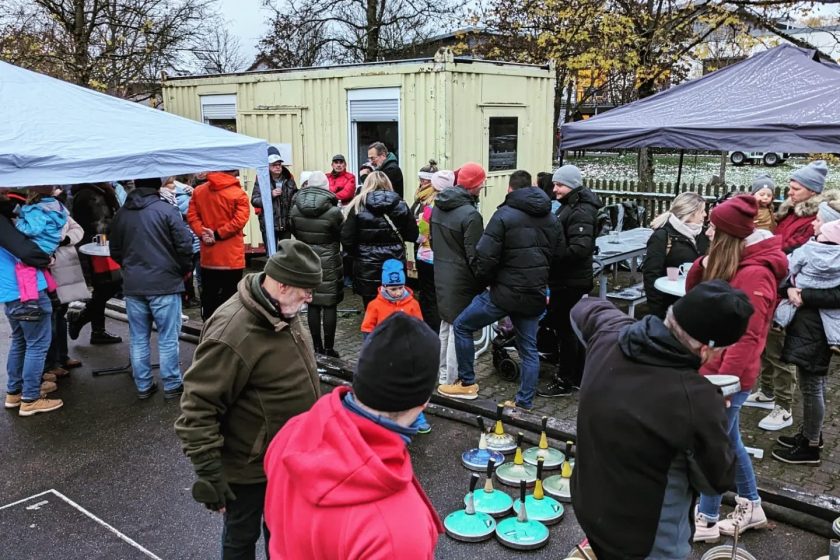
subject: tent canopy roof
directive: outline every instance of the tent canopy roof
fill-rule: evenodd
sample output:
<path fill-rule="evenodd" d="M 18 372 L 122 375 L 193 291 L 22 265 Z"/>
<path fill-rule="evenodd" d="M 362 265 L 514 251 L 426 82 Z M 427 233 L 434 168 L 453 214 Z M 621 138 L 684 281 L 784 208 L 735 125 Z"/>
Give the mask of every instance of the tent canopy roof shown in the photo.
<path fill-rule="evenodd" d="M 692 81 L 681 84 L 658 94 L 606 112 L 586 120 L 561 125 L 561 149 L 590 147 L 613 148 L 659 147 L 710 150 L 774 151 L 799 153 L 818 152 L 840 152 L 840 68 L 836 64 L 821 62 L 815 51 L 782 45 Z"/>
<path fill-rule="evenodd" d="M 0 122 L 0 186 L 11 187 L 47 184 L 65 184 L 174 175 L 204 170 L 266 167 L 266 141 L 234 133 L 90 90 L 8 64 L 0 61 Z"/>

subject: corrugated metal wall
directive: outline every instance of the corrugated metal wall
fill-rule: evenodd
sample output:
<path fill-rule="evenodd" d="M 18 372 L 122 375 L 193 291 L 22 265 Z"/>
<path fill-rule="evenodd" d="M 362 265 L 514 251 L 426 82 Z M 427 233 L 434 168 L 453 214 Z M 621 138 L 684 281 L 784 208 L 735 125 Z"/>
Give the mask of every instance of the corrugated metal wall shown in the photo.
<path fill-rule="evenodd" d="M 441 168 L 453 169 L 467 161 L 475 161 L 488 168 L 489 117 L 515 115 L 518 119 L 517 167 L 536 172 L 550 169 L 551 161 L 553 106 L 553 74 L 546 69 L 480 62 L 457 63 L 418 62 L 387 65 L 364 66 L 170 80 L 164 86 L 164 107 L 168 111 L 196 120 L 201 118 L 200 95 L 237 93 L 237 128 L 240 133 L 292 145 L 293 157 L 292 170 L 297 177 L 302 170 L 328 169 L 333 153 L 350 153 L 347 108 L 347 89 L 397 87 L 401 88 L 400 163 L 406 180 L 405 197 L 411 203 L 417 181 L 415 172 L 433 158 Z M 490 173 L 481 206 L 486 221 L 504 198 L 510 171 Z M 260 242 L 259 227 L 253 219 L 248 238 L 253 245 Z M 253 171 L 248 171 L 246 185 L 250 192 L 253 184 Z"/>

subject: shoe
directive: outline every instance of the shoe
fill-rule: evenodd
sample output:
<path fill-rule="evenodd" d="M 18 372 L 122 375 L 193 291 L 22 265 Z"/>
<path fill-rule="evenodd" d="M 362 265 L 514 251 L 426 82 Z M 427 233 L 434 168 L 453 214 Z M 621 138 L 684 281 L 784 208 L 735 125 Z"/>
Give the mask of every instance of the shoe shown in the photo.
<path fill-rule="evenodd" d="M 50 375 L 56 378 L 61 378 L 65 377 L 69 375 L 69 371 L 61 367 L 54 367 L 45 372 L 44 375 Z M 50 379 L 51 381 L 55 381 L 55 379 Z"/>
<path fill-rule="evenodd" d="M 81 330 L 89 321 L 86 313 L 78 309 L 69 309 L 66 315 L 68 330 L 68 335 L 71 340 L 77 340 Z"/>
<path fill-rule="evenodd" d="M 188 309 L 194 309 L 202 307 L 201 306 L 201 301 L 195 298 L 187 298 L 185 302 L 183 304 L 183 308 Z"/>
<path fill-rule="evenodd" d="M 95 331 L 91 333 L 90 344 L 95 345 L 101 345 L 108 344 L 121 343 L 122 339 L 120 336 L 114 335 L 103 330 L 101 331 Z"/>
<path fill-rule="evenodd" d="M 5 400 L 5 408 L 8 409 L 16 408 L 20 406 L 22 399 L 22 393 L 12 394 L 7 393 Z"/>
<path fill-rule="evenodd" d="M 793 447 L 773 450 L 772 457 L 780 461 L 790 464 L 818 465 L 821 463 L 820 452 L 820 448 L 815 446 L 811 446 L 803 436 L 802 441 Z"/>
<path fill-rule="evenodd" d="M 58 388 L 56 383 L 49 381 L 45 381 L 41 383 L 40 390 L 42 395 L 50 393 L 56 391 Z"/>
<path fill-rule="evenodd" d="M 461 380 L 457 380 L 455 383 L 442 385 L 438 386 L 438 391 L 441 395 L 453 398 L 467 400 L 472 400 L 477 399 L 479 387 L 477 383 L 474 383 L 470 385 L 464 385 Z"/>
<path fill-rule="evenodd" d="M 755 503 L 750 500 L 736 496 L 736 507 L 734 511 L 727 516 L 728 517 L 718 523 L 719 528 L 721 535 L 733 536 L 735 533 L 735 526 L 738 526 L 740 535 L 746 530 L 759 528 L 767 526 L 767 519 L 760 503 Z"/>
<path fill-rule="evenodd" d="M 59 399 L 49 399 L 45 397 L 41 397 L 40 399 L 30 402 L 21 402 L 18 415 L 23 417 L 30 416 L 40 413 L 50 412 L 58 409 L 63 406 L 63 401 Z"/>
<path fill-rule="evenodd" d="M 711 522 L 705 515 L 695 511 L 695 532 L 693 538 L 693 542 L 701 542 L 712 543 L 720 541 L 720 528 L 717 522 Z"/>
<path fill-rule="evenodd" d="M 80 367 L 83 365 L 81 361 L 74 359 L 68 358 L 62 365 L 61 367 L 66 370 L 72 370 Z"/>
<path fill-rule="evenodd" d="M 57 379 L 56 375 L 50 372 L 45 372 L 47 373 L 42 374 L 42 381 L 45 382 L 51 382 L 56 383 Z"/>
<path fill-rule="evenodd" d="M 324 354 L 332 358 L 339 359 L 340 359 L 340 355 L 339 354 L 335 349 L 331 348 L 327 348 L 324 350 Z"/>
<path fill-rule="evenodd" d="M 528 411 L 532 410 L 532 407 L 529 407 L 517 402 L 514 400 L 507 400 L 503 402 L 503 407 L 507 408 L 516 409 Z"/>
<path fill-rule="evenodd" d="M 413 424 L 417 427 L 417 432 L 420 434 L 427 434 L 431 432 L 432 428 L 426 419 L 425 415 L 422 411 Z"/>
<path fill-rule="evenodd" d="M 158 388 L 157 383 L 153 382 L 151 386 L 147 389 L 143 391 L 138 391 L 137 395 L 138 399 L 143 400 L 150 398 L 153 394 L 157 392 Z"/>
<path fill-rule="evenodd" d="M 170 400 L 179 399 L 183 393 L 183 383 L 174 389 L 164 389 L 164 400 Z"/>
<path fill-rule="evenodd" d="M 758 427 L 765 430 L 772 431 L 777 431 L 793 425 L 792 412 L 784 409 L 780 406 L 776 405 L 771 413 L 759 422 Z"/>
<path fill-rule="evenodd" d="M 772 410 L 775 406 L 775 400 L 773 396 L 768 396 L 760 390 L 750 395 L 743 404 L 744 407 L 751 407 Z"/>
<path fill-rule="evenodd" d="M 564 379 L 558 379 L 560 380 L 555 380 L 546 386 L 537 390 L 537 395 L 544 397 L 556 397 L 569 396 L 572 394 L 573 390 L 572 384 L 568 381 Z"/>
<path fill-rule="evenodd" d="M 776 440 L 778 444 L 786 448 L 792 448 L 803 444 L 807 445 L 809 443 L 800 430 L 795 436 L 779 436 Z M 818 449 L 822 450 L 824 447 L 823 435 L 820 433 Z"/>
<path fill-rule="evenodd" d="M 325 351 L 323 347 L 317 346 L 315 346 L 314 349 L 315 354 L 323 355 Z"/>

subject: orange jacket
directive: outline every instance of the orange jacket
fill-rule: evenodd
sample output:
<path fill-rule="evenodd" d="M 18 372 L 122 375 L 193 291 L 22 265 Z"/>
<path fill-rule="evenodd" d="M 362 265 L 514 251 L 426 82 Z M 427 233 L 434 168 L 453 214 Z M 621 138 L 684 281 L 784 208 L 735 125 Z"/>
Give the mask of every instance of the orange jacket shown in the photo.
<path fill-rule="evenodd" d="M 382 296 L 382 289 L 380 286 L 379 293 L 375 299 L 368 304 L 363 322 L 360 329 L 364 333 L 372 332 L 376 326 L 392 314 L 398 312 L 404 312 L 423 321 L 422 313 L 418 301 L 413 297 L 413 293 L 410 288 L 404 287 L 409 296 L 396 303 L 389 301 Z"/>
<path fill-rule="evenodd" d="M 194 190 L 187 214 L 188 224 L 200 239 L 204 228 L 212 229 L 216 234 L 216 242 L 210 246 L 202 241 L 200 255 L 201 267 L 213 269 L 245 269 L 244 240 L 243 230 L 250 217 L 250 205 L 248 195 L 241 187 L 236 177 L 221 172 L 212 172 L 207 175 L 208 182 L 200 185 Z"/>

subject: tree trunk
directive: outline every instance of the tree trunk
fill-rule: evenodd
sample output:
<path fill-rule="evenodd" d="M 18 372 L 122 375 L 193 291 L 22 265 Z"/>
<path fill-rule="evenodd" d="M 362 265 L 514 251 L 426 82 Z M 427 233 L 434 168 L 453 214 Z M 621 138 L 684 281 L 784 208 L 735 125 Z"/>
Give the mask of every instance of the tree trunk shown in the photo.
<path fill-rule="evenodd" d="M 725 185 L 726 181 L 725 176 L 728 156 L 727 151 L 721 151 L 720 167 L 719 172 L 719 178 L 720 184 Z"/>
<path fill-rule="evenodd" d="M 73 28 L 72 32 L 73 38 L 73 56 L 75 68 L 74 76 L 76 85 L 77 84 L 88 88 L 90 80 L 91 72 L 89 61 L 88 36 L 86 32 L 87 25 L 85 7 L 85 0 L 74 0 Z"/>
<path fill-rule="evenodd" d="M 650 148 L 645 147 L 639 149 L 637 164 L 639 183 L 646 192 L 653 192 L 654 184 L 654 162 L 653 155 L 650 151 Z"/>
<path fill-rule="evenodd" d="M 364 62 L 373 62 L 378 60 L 379 56 L 380 23 L 377 10 L 378 4 L 377 0 L 367 0 L 366 11 L 366 28 L 367 36 L 365 46 Z"/>

